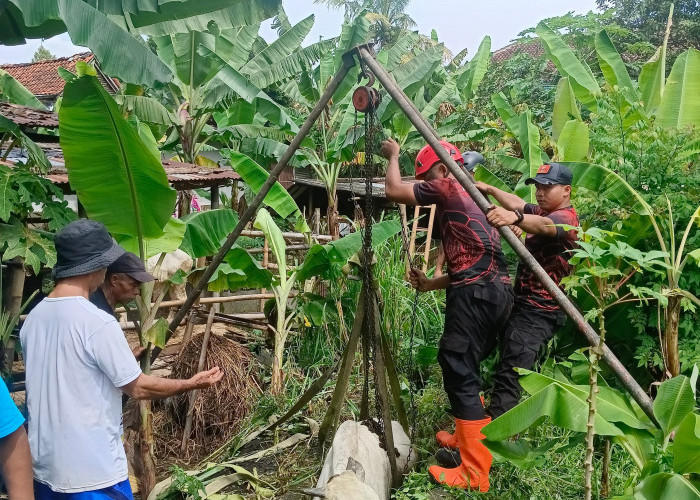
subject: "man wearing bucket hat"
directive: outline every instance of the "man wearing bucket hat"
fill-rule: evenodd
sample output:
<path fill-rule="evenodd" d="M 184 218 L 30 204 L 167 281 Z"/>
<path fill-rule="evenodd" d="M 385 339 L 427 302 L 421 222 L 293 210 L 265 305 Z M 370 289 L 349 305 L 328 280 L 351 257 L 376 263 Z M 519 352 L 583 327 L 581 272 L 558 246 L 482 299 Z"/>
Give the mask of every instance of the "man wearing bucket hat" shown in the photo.
<path fill-rule="evenodd" d="M 89 294 L 97 289 L 103 281 L 107 267 L 125 253 L 113 240 L 103 225 L 95 221 L 79 220 L 68 225 L 55 235 L 57 262 L 53 272 L 56 285 L 53 291 L 30 312 L 20 332 L 25 364 L 30 447 L 33 461 L 36 499 L 62 499 L 79 492 L 86 499 L 133 499 L 128 480 L 126 456 L 121 442 L 122 392 L 136 399 L 155 399 L 210 386 L 219 381 L 223 375 L 218 367 L 199 373 L 187 380 L 162 379 L 142 373 L 114 317 L 99 309 L 88 300 Z"/>
<path fill-rule="evenodd" d="M 460 449 L 460 463 L 456 468 L 429 467 L 429 473 L 435 481 L 449 486 L 488 492 L 489 484 L 488 478 L 492 457 L 482 441 L 484 437 L 480 430 L 491 420 L 485 412 L 480 399 L 481 381 L 478 367 L 496 345 L 496 333 L 504 325 L 514 301 L 506 262 L 501 249 L 499 232 L 489 225 L 485 216 L 459 183 L 455 180 L 430 146 L 425 146 L 418 154 L 416 160 L 416 179 L 425 181 L 413 184 L 402 182 L 399 169 L 399 145 L 391 138 L 382 143 L 381 154 L 389 160 L 385 184 L 387 198 L 393 201 L 410 205 L 437 205 L 437 212 L 449 274 L 428 280 L 423 273 L 415 269 L 411 271 L 410 280 L 413 286 L 422 291 L 441 288 L 447 288 L 445 327 L 439 345 L 438 358 L 456 427 L 455 435 L 444 432 L 438 433 L 438 440 L 443 433 L 450 437 Z M 441 145 L 459 165 L 463 162 L 462 155 L 454 145 L 441 140 Z"/>
<path fill-rule="evenodd" d="M 575 249 L 577 237 L 575 230 L 566 230 L 562 225 L 577 227 L 579 223 L 576 212 L 571 203 L 571 184 L 574 176 L 569 168 L 559 163 L 550 163 L 540 166 L 535 176 L 525 180 L 526 185 L 535 185 L 537 204 L 526 203 L 519 197 L 483 183 L 478 183 L 477 187 L 486 195 L 492 195 L 501 206 L 493 206 L 487 216 L 489 223 L 496 227 L 515 224 L 526 232 L 525 246 L 557 284 L 572 271 L 568 262 L 570 250 Z M 521 392 L 518 373 L 513 368 L 532 369 L 542 348 L 549 342 L 558 328 L 564 324 L 565 316 L 556 303 L 531 271 L 521 263 L 518 267 L 515 286 L 515 303 L 507 324 L 500 336 L 500 361 L 493 379 L 494 386 L 489 407 L 487 413 L 495 419 L 519 403 Z"/>

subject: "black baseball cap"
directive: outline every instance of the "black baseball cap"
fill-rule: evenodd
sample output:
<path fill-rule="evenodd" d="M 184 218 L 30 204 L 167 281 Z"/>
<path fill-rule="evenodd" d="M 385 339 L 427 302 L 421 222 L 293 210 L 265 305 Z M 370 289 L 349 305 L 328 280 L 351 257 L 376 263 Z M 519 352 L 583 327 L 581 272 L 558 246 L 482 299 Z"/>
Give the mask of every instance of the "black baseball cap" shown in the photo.
<path fill-rule="evenodd" d="M 553 185 L 557 184 L 564 185 L 571 185 L 573 178 L 573 174 L 569 168 L 559 163 L 553 163 L 544 164 L 539 167 L 535 176 L 525 180 L 525 184 L 528 185 L 535 183 L 547 185 Z"/>
<path fill-rule="evenodd" d="M 142 283 L 147 282 L 154 281 L 156 278 L 146 271 L 143 263 L 134 253 L 126 252 L 108 267 L 107 272 L 109 274 L 123 273 L 129 276 L 135 280 Z"/>
<path fill-rule="evenodd" d="M 55 280 L 88 274 L 107 267 L 120 257 L 125 251 L 112 238 L 104 225 L 100 222 L 84 219 L 80 219 L 67 225 L 56 233 L 54 240 L 57 256 L 57 262 L 53 269 L 53 276 Z"/>

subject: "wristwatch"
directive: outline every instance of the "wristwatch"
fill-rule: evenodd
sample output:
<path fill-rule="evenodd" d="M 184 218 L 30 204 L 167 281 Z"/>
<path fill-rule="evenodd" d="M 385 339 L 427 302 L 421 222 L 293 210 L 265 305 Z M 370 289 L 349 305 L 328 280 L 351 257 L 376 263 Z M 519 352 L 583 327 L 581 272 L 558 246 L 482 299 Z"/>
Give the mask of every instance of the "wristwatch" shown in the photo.
<path fill-rule="evenodd" d="M 516 225 L 520 223 L 524 220 L 524 214 L 520 211 L 516 209 L 517 210 L 513 210 L 517 217 L 517 221 L 514 224 Z"/>

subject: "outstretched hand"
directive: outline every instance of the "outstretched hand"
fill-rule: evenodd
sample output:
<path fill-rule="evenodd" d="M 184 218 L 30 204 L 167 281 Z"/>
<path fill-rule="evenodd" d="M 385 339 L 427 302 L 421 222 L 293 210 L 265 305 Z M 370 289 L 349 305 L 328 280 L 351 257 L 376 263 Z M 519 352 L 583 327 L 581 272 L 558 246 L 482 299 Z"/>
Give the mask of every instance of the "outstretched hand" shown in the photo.
<path fill-rule="evenodd" d="M 192 385 L 192 389 L 204 389 L 209 387 L 220 381 L 223 377 L 223 373 L 217 365 L 209 370 L 199 372 L 190 378 L 190 382 Z"/>
<path fill-rule="evenodd" d="M 400 145 L 392 138 L 388 138 L 382 142 L 380 149 L 380 154 L 389 161 L 395 158 L 398 159 L 400 151 Z"/>

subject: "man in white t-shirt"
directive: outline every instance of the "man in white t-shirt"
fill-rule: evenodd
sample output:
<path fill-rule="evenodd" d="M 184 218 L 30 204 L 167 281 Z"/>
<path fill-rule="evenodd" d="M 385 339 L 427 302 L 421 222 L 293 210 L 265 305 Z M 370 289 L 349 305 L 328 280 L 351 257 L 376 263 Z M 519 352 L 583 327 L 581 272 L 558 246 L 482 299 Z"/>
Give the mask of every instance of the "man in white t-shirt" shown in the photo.
<path fill-rule="evenodd" d="M 122 442 L 122 392 L 136 399 L 155 399 L 211 386 L 224 376 L 218 367 L 199 373 L 187 380 L 165 379 L 143 374 L 131 351 L 115 318 L 99 309 L 88 300 L 89 294 L 97 289 L 104 279 L 106 268 L 125 252 L 112 239 L 104 226 L 96 221 L 79 220 L 68 225 L 56 234 L 57 265 L 53 269 L 56 288 L 30 312 L 20 332 L 26 368 L 26 383 L 30 449 L 33 463 L 36 499 L 87 500 L 114 499 L 129 500 L 133 499 L 128 480 L 126 456 Z"/>

